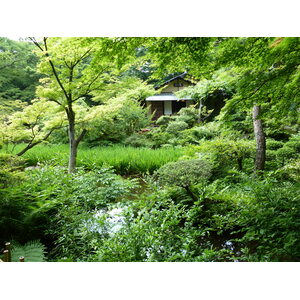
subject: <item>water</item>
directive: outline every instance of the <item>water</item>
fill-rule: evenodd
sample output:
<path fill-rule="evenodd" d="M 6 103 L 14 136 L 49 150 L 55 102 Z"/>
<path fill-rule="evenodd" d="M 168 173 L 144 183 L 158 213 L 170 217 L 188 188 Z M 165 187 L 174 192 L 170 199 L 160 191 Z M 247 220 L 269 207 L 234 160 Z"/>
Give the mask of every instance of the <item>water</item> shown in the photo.
<path fill-rule="evenodd" d="M 99 210 L 94 213 L 91 218 L 85 225 L 91 232 L 97 232 L 101 234 L 103 234 L 107 233 L 111 235 L 112 235 L 119 231 L 125 224 L 125 218 L 123 214 L 126 207 L 115 207 L 107 211 L 105 210 Z"/>

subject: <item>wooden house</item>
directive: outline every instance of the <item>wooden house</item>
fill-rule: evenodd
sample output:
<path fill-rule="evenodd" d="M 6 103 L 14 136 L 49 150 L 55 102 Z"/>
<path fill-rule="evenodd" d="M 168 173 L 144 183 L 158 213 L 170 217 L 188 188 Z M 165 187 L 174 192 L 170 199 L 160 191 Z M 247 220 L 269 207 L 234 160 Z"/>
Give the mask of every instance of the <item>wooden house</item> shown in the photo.
<path fill-rule="evenodd" d="M 147 97 L 145 100 L 147 107 L 150 107 L 150 113 L 153 114 L 153 120 L 159 119 L 158 118 L 163 115 L 170 115 L 178 113 L 181 108 L 187 107 L 195 102 L 190 98 L 184 98 L 180 99 L 176 97 L 174 93 L 182 89 L 194 84 L 190 80 L 186 79 L 186 73 L 177 76 L 156 87 L 157 91 L 159 88 L 161 91 L 160 93 L 153 96 Z"/>

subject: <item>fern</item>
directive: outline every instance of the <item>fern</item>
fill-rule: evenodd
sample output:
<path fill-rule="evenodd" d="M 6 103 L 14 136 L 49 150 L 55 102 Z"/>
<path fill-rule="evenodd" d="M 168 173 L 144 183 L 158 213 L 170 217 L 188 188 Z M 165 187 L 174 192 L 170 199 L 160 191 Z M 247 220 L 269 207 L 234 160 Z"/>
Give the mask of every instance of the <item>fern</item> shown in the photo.
<path fill-rule="evenodd" d="M 23 256 L 25 258 L 25 262 L 44 262 L 45 260 L 45 246 L 38 241 L 30 241 L 25 244 L 26 245 L 21 245 L 15 242 L 13 243 L 12 250 L 12 262 L 17 262 L 19 261 L 19 257 Z"/>

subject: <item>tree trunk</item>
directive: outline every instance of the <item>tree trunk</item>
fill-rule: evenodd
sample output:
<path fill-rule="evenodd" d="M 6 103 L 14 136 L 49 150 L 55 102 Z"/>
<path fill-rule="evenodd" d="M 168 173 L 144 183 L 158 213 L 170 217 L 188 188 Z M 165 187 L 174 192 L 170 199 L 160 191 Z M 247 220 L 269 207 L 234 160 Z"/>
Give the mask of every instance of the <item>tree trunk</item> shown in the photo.
<path fill-rule="evenodd" d="M 69 140 L 70 152 L 68 168 L 68 172 L 70 173 L 74 172 L 76 166 L 77 148 L 78 145 L 76 141 L 75 134 L 75 114 L 73 111 L 69 111 L 68 115 L 69 127 Z"/>
<path fill-rule="evenodd" d="M 69 158 L 68 171 L 69 173 L 73 173 L 75 171 L 76 165 L 77 152 L 78 146 L 80 142 L 83 138 L 87 132 L 88 131 L 84 128 L 76 140 L 75 123 L 75 114 L 72 110 L 68 110 L 67 115 L 68 115 L 69 127 L 69 141 L 70 153 Z"/>
<path fill-rule="evenodd" d="M 255 166 L 255 170 L 258 171 L 263 171 L 265 166 L 266 152 L 266 145 L 265 134 L 264 134 L 262 121 L 263 120 L 259 119 L 261 111 L 261 107 L 258 105 L 254 105 L 253 110 L 253 121 L 254 131 L 256 142 L 256 151 Z"/>
<path fill-rule="evenodd" d="M 199 105 L 198 114 L 198 122 L 199 124 L 201 122 L 202 114 L 203 103 L 201 98 Z"/>

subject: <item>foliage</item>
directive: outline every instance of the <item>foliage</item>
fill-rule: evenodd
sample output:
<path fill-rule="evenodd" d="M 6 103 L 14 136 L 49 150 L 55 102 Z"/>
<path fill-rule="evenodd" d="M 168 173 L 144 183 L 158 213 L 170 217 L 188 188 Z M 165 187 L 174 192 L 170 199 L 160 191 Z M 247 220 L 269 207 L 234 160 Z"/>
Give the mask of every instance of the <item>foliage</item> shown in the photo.
<path fill-rule="evenodd" d="M 94 214 L 101 209 L 107 210 L 112 203 L 120 201 L 129 196 L 132 189 L 136 187 L 136 182 L 133 180 L 124 180 L 113 173 L 111 169 L 95 170 L 89 173 L 81 172 L 73 176 L 72 181 L 72 189 L 59 197 L 61 204 L 54 217 L 50 220 L 50 227 L 49 231 L 56 239 L 56 246 L 53 251 L 53 255 L 60 257 L 66 256 L 76 261 L 90 256 L 97 248 L 97 243 L 100 243 L 103 236 L 96 231 L 93 231 L 89 226 L 93 226 L 92 222 Z"/>
<path fill-rule="evenodd" d="M 205 37 L 163 37 L 156 38 L 147 38 L 144 42 L 147 49 L 147 54 L 144 60 L 148 58 L 153 62 L 154 67 L 156 67 L 154 72 L 153 77 L 157 78 L 161 78 L 166 74 L 170 74 L 178 72 L 183 73 L 188 69 L 191 74 L 194 75 L 200 76 L 202 70 L 210 65 L 211 59 L 209 52 L 213 45 L 215 38 Z M 203 69 L 200 71 L 199 65 Z"/>
<path fill-rule="evenodd" d="M 25 160 L 19 157 L 14 156 L 10 154 L 0 153 L 0 189 L 5 188 L 10 185 L 19 181 L 22 179 L 22 174 L 21 172 L 24 167 L 25 163 Z"/>
<path fill-rule="evenodd" d="M 199 107 L 198 112 L 198 117 L 199 121 L 203 121 L 207 119 L 211 120 L 211 119 L 219 114 L 221 109 L 224 105 L 224 101 L 231 98 L 234 95 L 237 78 L 236 74 L 230 70 L 221 69 L 212 74 L 212 79 L 203 79 L 198 82 L 195 86 L 190 86 L 175 93 L 179 98 L 188 97 L 194 99 L 198 102 Z"/>
<path fill-rule="evenodd" d="M 293 92 L 293 86 L 297 85 L 299 74 L 298 66 L 299 58 L 299 38 L 237 38 L 233 39 L 226 39 L 220 44 L 219 57 L 218 63 L 231 64 L 234 57 L 234 63 L 239 67 L 243 67 L 241 79 L 237 87 L 238 95 L 233 101 L 244 101 L 252 105 L 254 101 L 262 105 L 268 102 L 268 114 L 279 117 L 280 115 L 285 117 L 291 114 L 296 114 L 297 108 L 297 93 Z"/>
<path fill-rule="evenodd" d="M 99 142 L 108 141 L 115 143 L 122 142 L 125 138 L 138 131 L 149 124 L 150 120 L 146 110 L 142 108 L 140 104 L 133 99 L 127 99 L 122 97 L 120 98 L 111 99 L 108 104 L 95 107 L 91 115 L 92 119 L 89 126 L 89 131 L 85 140 L 88 143 L 92 145 L 97 145 Z"/>
<path fill-rule="evenodd" d="M 162 127 L 160 128 L 166 128 L 166 125 L 168 125 L 170 121 L 174 120 L 174 117 L 172 116 L 167 115 L 163 115 L 161 116 L 156 120 L 156 124 L 160 126 Z"/>
<path fill-rule="evenodd" d="M 125 139 L 124 143 L 126 146 L 137 147 L 146 147 L 151 148 L 155 145 L 154 144 L 147 136 L 147 135 L 139 133 L 136 133 Z"/>
<path fill-rule="evenodd" d="M 113 145 L 115 146 L 103 147 L 97 147 L 91 148 L 83 146 L 79 148 L 78 157 L 78 166 L 84 167 L 90 169 L 97 167 L 101 168 L 104 165 L 112 166 L 116 171 L 119 174 L 152 173 L 164 164 L 168 162 L 177 160 L 182 154 L 182 150 L 178 148 L 156 149 L 151 149 L 143 147 L 139 148 L 127 147 L 120 145 Z M 39 163 L 50 163 L 54 165 L 65 165 L 68 159 L 68 145 L 38 145 L 34 148 L 33 148 L 24 155 L 28 165 L 35 166 Z M 14 151 L 18 151 L 18 146 Z"/>
<path fill-rule="evenodd" d="M 36 69 L 36 65 L 38 61 L 37 56 L 32 52 L 33 48 L 32 44 L 24 41 L 14 41 L 0 36 L 0 89 L 1 115 L 4 111 L 6 113 L 16 110 L 11 108 L 17 99 L 23 102 L 28 102 L 34 98 L 35 94 L 35 89 L 38 82 L 39 76 Z"/>
<path fill-rule="evenodd" d="M 276 171 L 275 177 L 281 180 L 285 180 L 295 182 L 300 182 L 300 159 L 298 158 L 299 159 L 289 160 L 291 161 L 284 166 L 280 168 Z"/>
<path fill-rule="evenodd" d="M 96 103 L 107 103 L 112 99 L 118 98 L 122 97 L 128 99 L 133 99 L 138 101 L 142 101 L 153 93 L 154 89 L 153 85 L 147 83 L 135 77 L 131 77 L 124 75 L 119 75 L 121 76 L 110 78 L 109 82 L 105 87 L 105 89 L 96 90 L 92 92 L 92 101 Z"/>
<path fill-rule="evenodd" d="M 26 141 L 27 145 L 17 155 L 21 155 L 34 146 L 48 139 L 48 138 L 53 131 L 62 127 L 65 121 L 62 114 L 57 109 L 53 103 L 48 103 L 44 101 L 35 101 L 30 105 L 25 106 L 23 110 L 16 112 L 7 118 L 7 120 L 0 124 L 0 133 L 3 144 L 7 145 L 10 144 L 19 144 Z"/>
<path fill-rule="evenodd" d="M 270 149 L 267 152 L 268 157 L 267 158 L 267 162 L 269 166 L 269 168 L 282 168 L 287 164 L 293 161 L 293 159 L 297 158 L 297 156 L 300 151 L 300 139 L 299 135 L 292 135 L 290 139 L 284 143 L 285 142 L 281 142 L 269 140 L 266 147 Z"/>
<path fill-rule="evenodd" d="M 122 231 L 118 232 L 109 242 L 104 243 L 105 247 L 101 247 L 99 259 L 111 261 L 119 260 L 132 261 L 231 261 L 235 260 L 242 261 L 299 261 L 299 210 L 299 198 L 296 191 L 299 187 L 288 184 L 277 185 L 260 182 L 247 177 L 236 187 L 232 186 L 222 190 L 214 188 L 221 187 L 220 183 L 209 186 L 194 203 L 183 201 L 170 200 L 171 193 L 160 191 L 157 200 L 152 199 L 147 208 L 143 206 L 136 220 L 130 222 L 130 226 Z"/>
<path fill-rule="evenodd" d="M 41 41 L 31 40 L 39 47 L 40 59 L 38 70 L 43 74 L 35 101 L 32 93 L 37 75 L 35 67 L 38 58 L 30 52 L 33 45 L 0 39 L 0 87 L 1 108 L 0 153 L 0 241 L 15 240 L 23 244 L 38 238 L 49 249 L 47 260 L 60 261 L 300 261 L 299 222 L 299 150 L 299 38 L 246 37 L 230 38 L 162 38 L 51 38 Z M 143 100 L 154 91 L 153 86 L 137 78 L 157 83 L 187 70 L 193 79 L 199 80 L 196 85 L 183 90 L 178 94 L 197 98 L 200 106 L 184 108 L 176 116 L 161 116 L 151 128 L 147 112 L 142 106 Z M 260 174 L 252 174 L 255 151 L 251 110 L 252 105 L 260 105 L 267 139 L 267 158 L 265 171 Z M 67 129 L 72 136 L 73 158 L 77 157 L 77 171 L 69 175 L 63 166 L 68 161 Z M 21 153 L 25 141 L 29 146 L 23 160 L 7 153 Z M 114 173 L 113 168 L 118 174 L 144 176 L 138 180 L 124 179 Z M 46 139 L 50 131 L 49 141 L 55 144 L 31 146 Z M 61 125 L 58 132 L 51 132 Z"/>
<path fill-rule="evenodd" d="M 265 183 L 255 184 L 252 185 L 251 192 L 254 193 L 254 200 L 244 208 L 239 222 L 245 230 L 245 234 L 241 241 L 249 245 L 243 251 L 245 258 L 250 261 L 299 261 L 300 242 L 298 233 L 300 228 L 299 218 L 300 206 L 299 196 L 297 192 L 300 186 L 289 183 L 280 184 L 275 181 L 266 181 Z"/>
<path fill-rule="evenodd" d="M 197 158 L 205 157 L 213 162 L 214 166 L 214 169 L 221 173 L 229 168 L 236 168 L 237 170 L 241 170 L 244 168 L 243 163 L 247 158 L 252 158 L 254 153 L 254 145 L 253 141 L 245 140 L 231 140 L 224 138 L 218 138 L 208 141 L 203 142 L 198 146 L 191 146 L 186 150 L 186 155 L 192 157 L 199 157 Z"/>
<path fill-rule="evenodd" d="M 24 257 L 24 261 L 29 262 L 44 262 L 45 260 L 45 246 L 38 241 L 31 241 L 24 244 L 26 245 L 21 245 L 15 242 L 13 243 L 12 250 L 12 262 L 18 262 L 20 257 Z"/>
<path fill-rule="evenodd" d="M 176 133 L 184 130 L 188 128 L 188 124 L 186 122 L 182 121 L 174 121 L 176 122 L 172 122 L 167 126 L 166 131 L 167 133 L 176 134 L 178 134 Z"/>
<path fill-rule="evenodd" d="M 105 238 L 94 257 L 95 261 L 201 261 L 223 261 L 228 259 L 232 260 L 232 253 L 224 249 L 220 250 L 214 247 L 211 241 L 203 239 L 207 233 L 206 227 L 194 226 L 191 218 L 198 218 L 181 202 L 177 203 L 170 197 L 170 193 L 165 190 L 156 190 L 149 194 L 144 194 L 139 201 L 133 204 L 124 214 L 126 221 L 122 228 L 113 235 Z M 195 203 L 192 209 L 199 207 L 199 203 Z"/>
<path fill-rule="evenodd" d="M 0 239 L 9 240 L 13 239 L 23 243 L 33 238 L 40 239 L 47 245 L 51 245 L 62 230 L 68 231 L 71 226 L 71 222 L 67 221 L 67 217 L 75 219 L 79 213 L 89 215 L 96 209 L 104 208 L 111 203 L 122 200 L 123 197 L 129 196 L 130 190 L 136 186 L 135 181 L 130 179 L 126 181 L 114 174 L 110 168 L 94 169 L 88 172 L 81 170 L 71 175 L 67 174 L 66 169 L 61 167 L 44 166 L 44 167 L 26 171 L 27 176 L 23 182 L 16 185 L 8 187 L 5 191 L 1 191 L 1 219 L 0 226 L 2 234 Z"/>
<path fill-rule="evenodd" d="M 161 167 L 156 173 L 160 183 L 167 185 L 172 185 L 179 186 L 184 188 L 189 187 L 196 184 L 203 183 L 211 176 L 211 167 L 210 163 L 204 160 L 180 160 L 180 161 L 168 163 Z"/>
<path fill-rule="evenodd" d="M 64 111 L 68 121 L 69 142 L 70 146 L 69 167 L 69 172 L 73 172 L 76 167 L 77 148 L 87 131 L 85 124 L 92 117 L 88 115 L 89 108 L 83 100 L 91 96 L 94 90 L 102 88 L 104 82 L 112 77 L 112 71 L 116 69 L 112 59 L 106 46 L 106 38 L 51 38 L 49 39 L 44 37 L 42 42 L 31 37 L 32 42 L 37 46 L 40 57 L 39 71 L 46 75 L 40 82 L 42 82 L 37 91 L 39 98 L 55 103 Z M 83 128 L 78 134 L 78 121 Z"/>
<path fill-rule="evenodd" d="M 175 120 L 180 122 L 184 122 L 188 124 L 189 128 L 193 127 L 197 122 L 198 118 L 197 115 L 197 111 L 194 107 L 190 106 L 192 107 L 184 107 L 179 111 L 177 117 L 176 115 Z"/>

